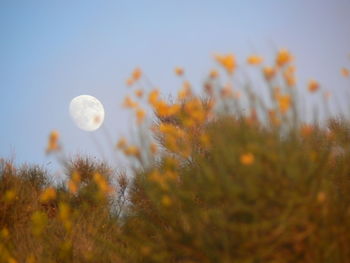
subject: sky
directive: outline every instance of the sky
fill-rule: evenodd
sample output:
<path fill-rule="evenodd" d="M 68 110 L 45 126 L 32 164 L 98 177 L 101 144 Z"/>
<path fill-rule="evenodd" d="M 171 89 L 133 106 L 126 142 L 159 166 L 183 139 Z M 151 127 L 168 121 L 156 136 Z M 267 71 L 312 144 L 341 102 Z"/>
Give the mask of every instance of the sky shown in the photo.
<path fill-rule="evenodd" d="M 255 52 L 271 58 L 278 48 L 288 48 L 296 57 L 300 83 L 306 82 L 309 77 L 318 79 L 322 86 L 335 93 L 350 86 L 339 74 L 339 69 L 350 64 L 350 0 L 244 0 L 167 0 L 90 0 L 78 1 L 0 0 L 0 143 L 0 158 L 14 158 L 16 163 L 36 163 L 50 169 L 52 157 L 45 155 L 48 133 L 54 129 L 60 132 L 63 149 L 68 156 L 78 153 L 97 156 L 108 155 L 112 147 L 106 135 L 106 131 L 114 142 L 122 135 L 129 135 L 132 125 L 129 113 L 120 106 L 127 91 L 125 80 L 136 66 L 141 67 L 147 76 L 165 94 L 173 93 L 181 84 L 173 72 L 174 67 L 183 66 L 193 85 L 200 86 L 209 70 L 216 66 L 212 54 L 233 52 L 241 62 L 248 55 Z M 103 103 L 106 113 L 104 128 L 93 133 L 89 133 L 78 129 L 71 120 L 68 110 L 70 99 L 82 94 L 93 95 Z M 97 150 L 96 140 L 103 150 Z"/>

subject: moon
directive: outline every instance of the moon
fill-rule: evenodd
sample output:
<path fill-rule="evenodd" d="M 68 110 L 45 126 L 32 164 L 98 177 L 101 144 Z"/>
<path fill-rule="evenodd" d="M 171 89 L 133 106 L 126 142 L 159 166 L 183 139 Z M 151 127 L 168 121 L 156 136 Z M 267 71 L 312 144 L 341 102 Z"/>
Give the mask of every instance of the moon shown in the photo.
<path fill-rule="evenodd" d="M 69 112 L 72 119 L 77 126 L 81 129 L 87 131 L 94 131 L 98 129 L 102 124 L 104 120 L 105 113 L 104 108 L 102 104 L 99 100 L 92 96 L 88 95 L 81 95 L 72 99 L 69 106 Z"/>

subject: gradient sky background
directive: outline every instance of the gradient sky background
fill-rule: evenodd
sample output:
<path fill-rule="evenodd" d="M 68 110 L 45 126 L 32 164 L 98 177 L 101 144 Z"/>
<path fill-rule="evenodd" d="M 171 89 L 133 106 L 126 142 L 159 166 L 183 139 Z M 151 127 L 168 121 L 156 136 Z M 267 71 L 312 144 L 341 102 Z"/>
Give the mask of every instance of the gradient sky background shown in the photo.
<path fill-rule="evenodd" d="M 88 94 L 95 96 L 104 104 L 106 112 L 105 125 L 115 140 L 130 130 L 129 114 L 119 106 L 127 90 L 124 84 L 134 66 L 141 66 L 148 76 L 165 94 L 173 92 L 180 84 L 173 73 L 174 66 L 184 66 L 193 84 L 199 86 L 210 69 L 216 65 L 212 58 L 213 53 L 234 52 L 240 61 L 254 51 L 272 59 L 276 47 L 288 47 L 297 58 L 298 76 L 302 86 L 310 76 L 319 80 L 323 86 L 335 93 L 350 86 L 339 74 L 340 68 L 349 64 L 350 42 L 350 0 L 344 0 L 219 0 L 215 1 L 199 0 L 154 1 L 148 0 L 43 1 L 0 0 L 0 88 L 1 92 L 0 115 L 0 157 L 15 157 L 16 163 L 33 162 L 46 166 L 52 157 L 44 156 L 48 133 L 53 129 L 59 129 L 66 153 L 90 153 L 98 155 L 90 134 L 79 130 L 72 122 L 68 114 L 68 106 L 71 99 L 77 95 Z M 93 134 L 105 147 L 108 143 L 100 130 Z"/>

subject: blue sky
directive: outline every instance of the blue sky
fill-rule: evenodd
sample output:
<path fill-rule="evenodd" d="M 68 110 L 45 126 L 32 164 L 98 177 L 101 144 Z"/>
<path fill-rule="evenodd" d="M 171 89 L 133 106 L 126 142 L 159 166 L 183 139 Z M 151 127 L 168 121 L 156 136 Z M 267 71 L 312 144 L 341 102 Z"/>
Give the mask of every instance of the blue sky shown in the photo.
<path fill-rule="evenodd" d="M 271 0 L 220 0 L 216 1 L 198 0 L 157 1 L 153 0 L 49 1 L 10 1 L 0 0 L 0 87 L 1 93 L 0 116 L 0 157 L 14 157 L 18 163 L 33 162 L 45 165 L 51 158 L 44 155 L 48 133 L 53 129 L 60 130 L 65 153 L 90 153 L 99 155 L 91 136 L 100 141 L 106 149 L 107 143 L 102 130 L 92 134 L 78 130 L 68 115 L 68 106 L 71 99 L 77 95 L 88 94 L 95 96 L 104 104 L 106 111 L 105 126 L 115 141 L 120 135 L 127 134 L 131 126 L 129 115 L 120 106 L 127 89 L 124 84 L 126 78 L 135 66 L 140 66 L 164 94 L 173 92 L 180 84 L 173 74 L 174 66 L 184 66 L 193 84 L 199 86 L 207 72 L 216 65 L 211 56 L 215 53 L 234 52 L 241 61 L 252 52 L 257 52 L 271 58 L 276 48 L 287 47 L 296 55 L 300 84 L 310 77 L 320 80 L 323 86 L 335 93 L 350 86 L 339 74 L 339 68 L 349 64 L 350 42 L 350 0 L 295 0 L 291 1 Z"/>

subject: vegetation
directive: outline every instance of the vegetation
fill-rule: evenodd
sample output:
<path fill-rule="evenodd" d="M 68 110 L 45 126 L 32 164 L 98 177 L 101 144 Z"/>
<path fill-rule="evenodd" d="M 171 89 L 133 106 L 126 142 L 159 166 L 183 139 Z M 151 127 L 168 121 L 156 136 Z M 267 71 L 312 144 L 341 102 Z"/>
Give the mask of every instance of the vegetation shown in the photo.
<path fill-rule="evenodd" d="M 24 166 L 16 169 L 9 160 L 0 160 L 0 262 L 187 262 L 319 262 L 344 263 L 350 261 L 350 120 L 344 116 L 329 116 L 307 123 L 298 104 L 293 56 L 286 50 L 279 50 L 272 67 L 262 66 L 263 58 L 256 55 L 248 57 L 247 63 L 263 75 L 267 96 L 261 95 L 249 81 L 237 87 L 237 67 L 234 55 L 219 55 L 215 57 L 222 71 L 214 70 L 210 72 L 200 96 L 195 94 L 181 67 L 174 71 L 184 83 L 177 98 L 170 103 L 162 99 L 158 90 L 143 91 L 143 72 L 139 69 L 135 70 L 126 83 L 134 89 L 134 94 L 125 98 L 123 105 L 133 111 L 140 134 L 134 138 L 121 138 L 115 147 L 130 159 L 129 174 L 115 171 L 106 164 L 86 157 L 63 160 L 67 180 L 59 184 L 51 181 L 52 176 L 39 167 Z M 62 149 L 58 131 L 50 133 L 47 152 L 58 155 Z M 321 92 L 320 84 L 311 79 L 307 88 L 313 95 Z M 326 109 L 330 93 L 324 92 L 322 104 Z M 150 118 L 145 118 L 149 108 L 154 112 Z M 349 72 L 344 68 L 341 73 L 348 78 Z"/>

